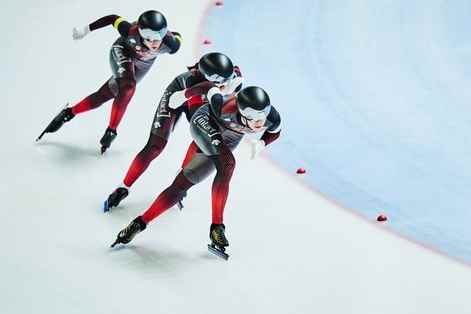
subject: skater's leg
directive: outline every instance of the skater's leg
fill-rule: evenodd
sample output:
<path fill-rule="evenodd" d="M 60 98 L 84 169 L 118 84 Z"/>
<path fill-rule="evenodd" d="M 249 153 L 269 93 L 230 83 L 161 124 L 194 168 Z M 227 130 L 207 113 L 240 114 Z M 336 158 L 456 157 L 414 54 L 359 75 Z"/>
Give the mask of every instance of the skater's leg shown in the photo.
<path fill-rule="evenodd" d="M 126 110 L 129 103 L 135 92 L 136 88 L 136 81 L 131 78 L 118 78 L 117 81 L 119 90 L 117 95 L 114 100 L 112 107 L 110 119 L 108 127 L 109 129 L 116 130 Z"/>
<path fill-rule="evenodd" d="M 108 126 L 103 136 L 100 140 L 102 154 L 106 151 L 117 136 L 117 132 L 116 130 L 136 89 L 135 68 L 134 63 L 130 60 L 126 59 L 118 66 L 115 59 L 111 58 L 111 64 L 113 72 L 113 77 L 110 81 L 110 88 L 115 96 L 113 101 L 110 119 Z"/>
<path fill-rule="evenodd" d="M 212 224 L 223 224 L 223 214 L 226 201 L 228 196 L 229 190 L 229 186 L 236 163 L 235 159 L 232 153 L 229 148 L 222 144 L 220 154 L 216 155 L 210 156 L 210 158 L 213 162 L 215 166 L 217 171 L 212 186 Z"/>
<path fill-rule="evenodd" d="M 153 160 L 158 157 L 165 147 L 177 117 L 175 112 L 171 111 L 165 118 L 159 117 L 156 113 L 156 117 L 154 118 L 149 139 L 144 147 L 136 156 L 128 169 L 122 185 L 115 189 L 109 196 L 104 206 L 104 210 L 107 211 L 113 207 L 118 206 L 121 201 L 129 194 L 129 189 L 135 182 L 145 171 Z"/>
<path fill-rule="evenodd" d="M 175 205 L 182 197 L 186 191 L 194 185 L 193 183 L 186 178 L 182 170 L 177 176 L 171 185 L 162 192 L 153 203 L 150 207 L 141 217 L 142 221 L 147 224 L 168 209 Z"/>
<path fill-rule="evenodd" d="M 170 134 L 174 127 L 175 122 L 177 119 L 177 113 L 174 111 L 166 112 L 168 113 L 164 116 L 159 115 L 160 110 L 158 108 L 153 121 L 149 138 L 145 146 L 134 159 L 128 170 L 125 178 L 123 181 L 126 187 L 131 187 L 134 183 L 147 168 L 154 159 L 159 156 L 166 146 Z"/>
<path fill-rule="evenodd" d="M 97 108 L 107 101 L 113 98 L 114 96 L 109 86 L 109 80 L 101 86 L 99 90 L 92 94 L 88 96 L 78 103 L 71 108 L 72 112 L 74 115 L 90 110 Z"/>
<path fill-rule="evenodd" d="M 196 169 L 197 168 L 205 168 L 210 169 L 213 167 L 212 163 L 207 157 L 200 153 L 200 159 L 196 154 L 194 159 L 190 162 L 188 167 L 194 166 L 196 171 L 185 174 L 185 168 L 179 173 L 171 185 L 161 193 L 146 212 L 141 216 L 136 217 L 128 226 L 119 232 L 116 241 L 110 246 L 114 247 L 116 244 L 121 243 L 125 244 L 130 242 L 134 237 L 137 234 L 146 228 L 147 224 L 168 209 L 176 204 L 195 183 L 198 177 L 191 174 L 202 173 Z M 201 167 L 196 167 L 198 164 Z"/>
<path fill-rule="evenodd" d="M 212 244 L 208 246 L 208 249 L 227 259 L 228 255 L 224 253 L 225 247 L 230 244 L 224 234 L 225 228 L 223 221 L 224 208 L 226 203 L 229 191 L 229 186 L 236 163 L 230 148 L 235 148 L 243 136 L 234 132 L 223 134 L 205 107 L 200 107 L 191 119 L 190 126 L 190 130 L 195 143 L 207 159 L 211 161 L 211 165 L 215 168 L 217 172 L 212 185 L 212 222 L 210 228 L 210 237 Z M 193 161 L 186 167 L 189 168 Z M 196 159 L 198 152 L 193 159 Z"/>
<path fill-rule="evenodd" d="M 167 143 L 167 140 L 157 135 L 151 134 L 146 145 L 144 147 L 136 156 L 131 164 L 123 181 L 124 185 L 127 187 L 131 187 L 134 183 L 142 174 L 146 170 L 150 164 L 164 149 Z"/>
<path fill-rule="evenodd" d="M 193 140 L 188 149 L 185 157 L 182 163 L 181 168 L 184 169 L 190 162 L 193 158 L 197 152 L 201 152 Z"/>
<path fill-rule="evenodd" d="M 213 163 L 217 171 L 212 187 L 212 224 L 223 224 L 223 213 L 229 190 L 229 185 L 236 162 L 234 157 L 229 147 L 233 147 L 232 141 L 235 146 L 242 136 L 240 135 L 235 135 L 233 140 L 229 135 L 224 138 L 216 122 L 211 117 L 207 108 L 201 107 L 193 116 L 190 123 L 190 131 L 195 142 L 199 148 Z"/>
<path fill-rule="evenodd" d="M 113 102 L 108 129 L 109 129 L 115 132 L 135 91 L 137 82 L 142 75 L 140 71 L 136 71 L 136 65 L 133 58 L 127 53 L 121 45 L 113 45 L 110 51 L 110 64 L 113 75 L 113 77 L 110 82 L 110 88 L 115 96 L 114 102 Z"/>
<path fill-rule="evenodd" d="M 45 133 L 52 133 L 58 131 L 63 125 L 65 123 L 71 120 L 78 114 L 98 107 L 107 101 L 114 97 L 109 85 L 110 80 L 108 80 L 99 90 L 92 94 L 88 96 L 78 103 L 72 107 L 65 108 L 58 114 L 54 118 L 49 124 L 46 128 L 36 140 L 40 140 Z"/>
<path fill-rule="evenodd" d="M 167 189 L 162 192 L 147 211 L 142 215 L 142 219 L 146 224 L 155 218 L 166 210 L 179 202 L 190 188 L 202 181 L 214 171 L 214 166 L 211 160 L 202 153 L 198 153 L 193 154 L 193 157 L 179 173 L 172 184 Z M 194 145 L 190 145 L 188 152 L 193 150 Z"/>
<path fill-rule="evenodd" d="M 209 157 L 213 162 L 217 172 L 212 185 L 212 223 L 211 223 L 209 236 L 213 244 L 207 247 L 212 252 L 226 259 L 228 258 L 228 255 L 224 253 L 225 249 L 224 248 L 230 244 L 225 236 L 225 226 L 223 222 L 223 218 L 224 210 L 229 191 L 229 186 L 236 163 L 233 155 L 230 149 L 224 144 L 220 144 L 220 149 L 219 154 L 210 156 Z"/>

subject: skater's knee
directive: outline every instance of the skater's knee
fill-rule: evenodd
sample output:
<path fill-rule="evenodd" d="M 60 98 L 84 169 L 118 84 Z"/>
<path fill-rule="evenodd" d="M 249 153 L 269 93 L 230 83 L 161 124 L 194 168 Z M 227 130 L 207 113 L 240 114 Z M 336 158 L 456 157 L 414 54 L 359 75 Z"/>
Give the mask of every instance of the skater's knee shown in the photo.
<path fill-rule="evenodd" d="M 120 79 L 119 82 L 120 91 L 123 92 L 133 90 L 136 88 L 136 81 L 133 79 Z"/>
<path fill-rule="evenodd" d="M 194 185 L 184 174 L 182 171 L 177 175 L 177 176 L 175 179 L 172 184 L 179 192 L 184 193 Z"/>
<path fill-rule="evenodd" d="M 165 147 L 166 141 L 161 144 L 152 144 L 149 148 L 149 154 L 153 156 L 156 155 L 160 154 Z"/>
<path fill-rule="evenodd" d="M 90 96 L 91 100 L 90 105 L 90 109 L 94 109 L 99 107 L 105 102 L 110 99 L 98 93 L 95 93 Z"/>
<path fill-rule="evenodd" d="M 149 139 L 147 145 L 154 149 L 162 149 L 166 146 L 167 142 L 167 140 L 161 137 L 156 135 L 152 135 Z"/>
<path fill-rule="evenodd" d="M 157 136 L 152 136 L 148 141 L 143 149 L 142 149 L 140 154 L 143 158 L 151 160 L 155 158 L 162 152 L 165 147 L 167 143 L 167 140 Z"/>
<path fill-rule="evenodd" d="M 236 161 L 232 153 L 220 153 L 222 154 L 216 156 L 212 156 L 211 158 L 214 162 L 218 173 L 221 173 L 229 176 L 232 175 L 236 165 Z"/>
<path fill-rule="evenodd" d="M 133 79 L 126 79 L 122 78 L 124 79 L 119 79 L 119 96 L 122 97 L 129 97 L 133 95 L 135 91 L 137 82 Z"/>
<path fill-rule="evenodd" d="M 107 101 L 114 97 L 113 93 L 110 88 L 110 87 L 107 81 L 103 86 L 99 87 L 101 88 L 90 96 L 91 100 L 91 107 L 95 108 L 98 107 Z"/>
<path fill-rule="evenodd" d="M 235 168 L 236 164 L 235 158 L 231 155 L 230 156 L 230 157 L 224 160 L 222 164 L 223 171 L 229 174 L 232 174 Z"/>
<path fill-rule="evenodd" d="M 160 151 L 164 149 L 167 143 L 167 140 L 161 137 L 157 136 L 152 136 L 149 140 L 146 145 L 147 150 L 152 153 L 153 152 Z"/>

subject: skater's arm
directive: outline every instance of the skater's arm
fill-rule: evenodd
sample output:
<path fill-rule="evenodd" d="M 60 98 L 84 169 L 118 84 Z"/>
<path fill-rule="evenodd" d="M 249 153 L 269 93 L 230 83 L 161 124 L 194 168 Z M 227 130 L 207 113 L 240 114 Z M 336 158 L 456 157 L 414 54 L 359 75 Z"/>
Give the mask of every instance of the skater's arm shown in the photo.
<path fill-rule="evenodd" d="M 266 130 L 260 139 L 266 144 L 264 145 L 268 145 L 273 142 L 277 139 L 279 138 L 281 131 L 275 132 L 277 133 L 272 133 Z"/>
<path fill-rule="evenodd" d="M 241 89 L 243 81 L 243 78 L 240 76 L 236 76 L 227 83 L 227 84 L 221 87 L 216 86 L 209 89 L 206 95 L 206 97 L 209 103 L 210 112 L 216 117 L 219 118 L 222 113 L 222 108 L 224 105 L 225 101 L 232 97 L 235 93 Z"/>
<path fill-rule="evenodd" d="M 268 145 L 273 142 L 277 139 L 279 138 L 281 131 L 281 118 L 279 114 L 273 106 L 267 118 L 268 122 L 271 124 L 268 128 L 264 133 L 260 139 L 266 144 L 264 145 Z"/>
<path fill-rule="evenodd" d="M 268 127 L 259 140 L 253 140 L 249 141 L 251 149 L 251 154 L 249 158 L 254 159 L 258 156 L 261 151 L 265 149 L 265 147 L 273 142 L 279 138 L 281 131 L 281 120 L 279 114 L 273 106 L 267 118 Z"/>
<path fill-rule="evenodd" d="M 234 65 L 234 74 L 236 78 L 239 77 L 239 78 L 243 78 L 240 68 L 236 65 L 235 67 Z M 241 82 L 234 91 L 235 93 L 239 92 L 242 88 L 242 80 Z"/>
<path fill-rule="evenodd" d="M 169 30 L 163 40 L 163 42 L 168 48 L 169 49 L 169 53 L 172 54 L 176 53 L 179 49 L 181 45 L 182 40 L 181 35 L 177 32 L 170 32 Z"/>
<path fill-rule="evenodd" d="M 240 69 L 236 64 L 234 67 L 234 72 L 236 76 L 241 77 L 242 77 L 242 74 Z"/>
<path fill-rule="evenodd" d="M 213 87 L 214 83 L 207 81 L 204 77 L 198 70 L 198 62 L 193 66 L 188 67 L 189 71 L 193 74 L 187 78 L 186 82 L 186 86 L 185 97 L 190 98 L 196 95 L 205 95 L 208 93 L 209 89 Z M 237 93 L 242 88 L 242 84 L 243 80 L 241 72 L 238 66 L 234 66 L 234 75 L 231 83 L 236 86 L 228 86 L 231 92 L 227 92 L 224 88 L 220 88 L 222 94 L 228 94 Z"/>
<path fill-rule="evenodd" d="M 185 96 L 187 99 L 198 95 L 205 95 L 209 90 L 209 89 L 213 87 L 213 83 L 210 82 L 205 80 L 199 79 L 198 78 L 193 76 L 187 80 L 187 88 L 185 91 Z"/>
<path fill-rule="evenodd" d="M 234 73 L 236 78 L 238 77 L 243 78 L 242 74 L 239 67 L 238 66 L 234 66 Z M 234 93 L 235 93 L 239 92 L 242 88 L 242 80 L 241 82 L 234 91 Z"/>
<path fill-rule="evenodd" d="M 113 25 L 113 27 L 117 29 L 121 36 L 128 36 L 129 30 L 131 28 L 132 24 L 126 21 L 121 17 L 117 15 L 109 15 L 101 18 L 89 24 L 89 28 L 91 32 L 92 31 L 111 25 Z"/>
<path fill-rule="evenodd" d="M 163 96 L 161 98 L 159 103 L 159 107 L 164 108 L 168 108 L 170 100 L 170 98 L 174 93 L 185 90 L 186 89 L 188 85 L 186 84 L 191 83 L 192 74 L 191 70 L 186 72 L 182 73 L 175 78 L 167 87 L 164 92 Z"/>
<path fill-rule="evenodd" d="M 191 71 L 187 71 L 182 73 L 175 78 L 166 88 L 166 92 L 172 94 L 176 92 L 182 91 L 186 89 L 185 93 L 185 97 L 188 98 L 197 94 L 199 95 L 208 90 L 210 88 L 206 85 L 206 90 L 200 83 L 205 82 L 203 78 L 194 74 L 197 72 Z M 200 94 L 197 92 L 201 90 Z"/>
<path fill-rule="evenodd" d="M 224 101 L 224 96 L 221 91 L 218 87 L 212 87 L 208 92 L 207 94 L 207 98 L 209 103 L 209 107 L 211 112 L 215 117 L 219 117 L 221 116 L 221 112 Z"/>
<path fill-rule="evenodd" d="M 182 73 L 179 75 L 167 86 L 166 91 L 172 94 L 176 92 L 182 91 L 187 88 L 191 83 L 192 85 L 192 73 L 189 71 Z"/>

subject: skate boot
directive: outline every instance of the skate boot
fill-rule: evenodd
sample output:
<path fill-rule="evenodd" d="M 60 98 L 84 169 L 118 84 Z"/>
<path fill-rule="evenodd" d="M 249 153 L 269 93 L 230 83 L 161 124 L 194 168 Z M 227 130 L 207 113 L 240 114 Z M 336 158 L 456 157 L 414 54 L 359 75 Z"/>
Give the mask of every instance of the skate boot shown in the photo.
<path fill-rule="evenodd" d="M 209 236 L 212 242 L 211 244 L 208 244 L 208 248 L 210 252 L 226 260 L 227 260 L 229 256 L 225 251 L 225 247 L 229 246 L 229 243 L 224 233 L 225 232 L 225 228 L 224 224 L 211 224 Z"/>
<path fill-rule="evenodd" d="M 136 218 L 126 227 L 119 232 L 115 241 L 111 246 L 111 248 L 120 243 L 122 244 L 126 244 L 130 242 L 137 234 L 146 229 L 146 224 L 142 219 L 140 216 Z"/>
<path fill-rule="evenodd" d="M 125 187 L 119 187 L 113 191 L 114 192 L 110 194 L 108 198 L 104 203 L 104 209 L 103 207 L 104 212 L 108 212 L 111 208 L 116 207 L 117 207 L 122 200 L 128 196 L 129 192 L 127 188 Z"/>
<path fill-rule="evenodd" d="M 116 138 L 117 134 L 116 130 L 114 130 L 108 127 L 105 132 L 103 136 L 100 141 L 101 147 L 101 152 L 102 154 L 108 149 L 115 138 Z"/>
<path fill-rule="evenodd" d="M 69 121 L 73 119 L 75 115 L 72 113 L 72 109 L 67 107 L 57 114 L 36 140 L 37 141 L 41 139 L 45 133 L 52 133 L 57 131 L 61 128 L 64 123 Z"/>

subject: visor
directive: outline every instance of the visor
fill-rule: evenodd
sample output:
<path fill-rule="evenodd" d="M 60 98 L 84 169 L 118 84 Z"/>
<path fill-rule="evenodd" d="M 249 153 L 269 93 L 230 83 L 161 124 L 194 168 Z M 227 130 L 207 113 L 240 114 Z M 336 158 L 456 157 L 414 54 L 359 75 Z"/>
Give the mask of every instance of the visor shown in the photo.
<path fill-rule="evenodd" d="M 266 119 L 271 110 L 271 106 L 272 105 L 268 106 L 264 109 L 259 111 L 252 108 L 248 107 L 243 110 L 239 110 L 240 114 L 248 120 L 255 120 L 253 121 Z"/>
<path fill-rule="evenodd" d="M 233 75 L 232 75 L 227 78 L 225 78 L 217 74 L 209 75 L 204 74 L 204 77 L 209 81 L 214 82 L 220 84 L 224 84 L 228 82 L 229 80 L 233 78 Z"/>
<path fill-rule="evenodd" d="M 159 31 L 155 31 L 147 28 L 144 29 L 138 28 L 139 33 L 142 38 L 151 41 L 162 41 L 162 40 L 165 36 L 167 34 L 167 30 L 168 29 L 164 28 Z"/>

